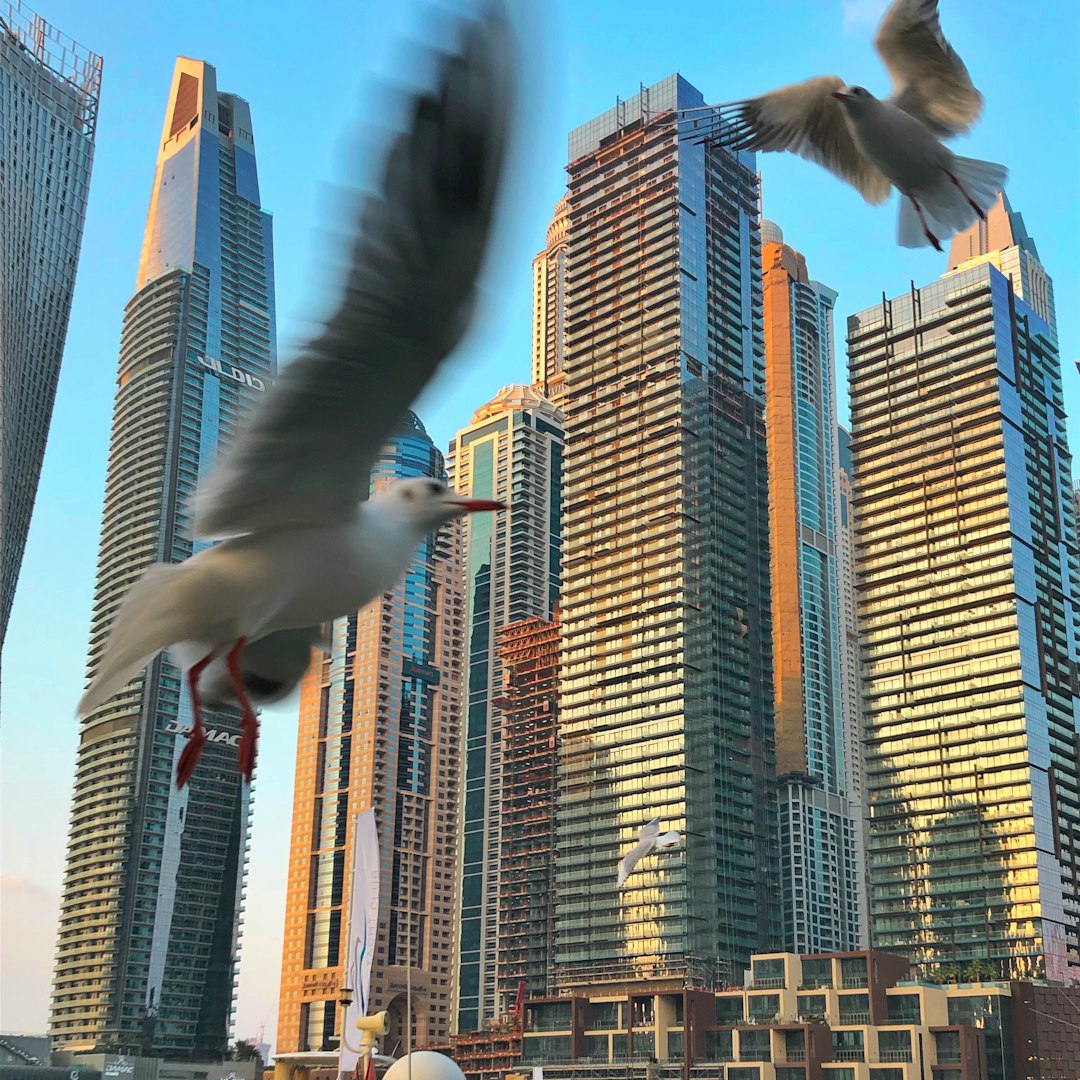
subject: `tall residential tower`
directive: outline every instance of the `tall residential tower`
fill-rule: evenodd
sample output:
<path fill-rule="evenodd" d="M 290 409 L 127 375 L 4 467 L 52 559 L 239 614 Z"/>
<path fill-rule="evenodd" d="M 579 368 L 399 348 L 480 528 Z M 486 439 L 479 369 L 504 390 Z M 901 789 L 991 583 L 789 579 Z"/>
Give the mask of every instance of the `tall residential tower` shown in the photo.
<path fill-rule="evenodd" d="M 534 387 L 510 385 L 474 413 L 471 425 L 458 433 L 451 445 L 448 465 L 451 485 L 465 496 L 504 499 L 508 510 L 496 515 L 470 515 L 463 522 L 465 561 L 467 670 L 464 726 L 465 768 L 459 872 L 459 914 L 455 984 L 457 1031 L 471 1031 L 503 1013 L 507 1002 L 498 1000 L 496 979 L 501 930 L 500 877 L 503 806 L 502 765 L 504 747 L 503 714 L 492 699 L 502 692 L 504 671 L 499 645 L 500 628 L 527 618 L 550 619 L 560 587 L 563 417 Z"/>
<path fill-rule="evenodd" d="M 704 106 L 701 93 L 674 74 L 570 133 L 566 285 L 566 391 L 561 401 L 568 428 L 565 474 L 559 775 L 557 822 L 555 979 L 561 986 L 663 976 L 705 981 L 736 978 L 754 951 L 778 943 L 775 771 L 771 682 L 764 356 L 756 175 L 753 156 L 677 139 L 676 109 Z M 616 864 L 651 817 L 683 834 L 682 844 L 646 859 L 621 890 L 616 887 Z"/>
<path fill-rule="evenodd" d="M 461 527 L 456 521 L 424 540 L 402 580 L 360 612 L 333 621 L 329 654 L 315 662 L 302 681 L 277 1042 L 277 1052 L 332 1049 L 340 1032 L 338 996 L 344 952 L 344 918 L 349 906 L 355 821 L 358 812 L 374 807 L 381 857 L 381 892 L 371 988 L 371 1011 L 388 1010 L 392 1026 L 382 1045 L 386 1053 L 399 1052 L 409 1044 L 408 1024 L 414 1045 L 444 1038 L 450 1031 L 454 901 L 460 771 L 460 683 L 463 665 L 463 598 L 461 588 Z M 415 414 L 408 413 L 371 471 L 373 492 L 397 479 L 420 476 L 445 479 L 443 459 Z M 411 1024 L 406 1009 L 408 983 L 412 989 Z"/>
<path fill-rule="evenodd" d="M 779 782 L 780 868 L 783 903 L 783 948 L 798 953 L 845 951 L 861 947 L 860 824 L 848 800 L 847 755 L 855 750 L 845 735 L 844 651 L 849 647 L 841 615 L 840 532 L 840 463 L 837 440 L 833 320 L 836 291 L 808 278 L 805 258 L 783 242 L 783 235 L 773 222 L 761 223 L 766 371 L 766 423 L 768 443 L 774 689 L 777 769 Z"/>
<path fill-rule="evenodd" d="M 949 272 L 935 282 L 851 317 L 848 328 L 858 543 L 858 598 L 866 702 L 871 927 L 874 947 L 904 953 L 925 970 L 987 968 L 997 977 L 1080 982 L 1080 711 L 1077 690 L 1080 585 L 1061 379 L 1050 282 L 1023 224 L 1002 195 L 987 219 L 953 241 Z"/>
<path fill-rule="evenodd" d="M 238 710 L 220 709 L 206 712 L 212 734 L 192 781 L 180 791 L 172 778 L 192 718 L 190 700 L 179 670 L 165 654 L 81 724 L 51 1015 L 53 1044 L 71 1051 L 120 1046 L 149 1054 L 206 1061 L 224 1050 L 230 1028 L 251 797 L 237 770 Z M 260 203 L 250 110 L 244 99 L 218 91 L 214 67 L 204 62 L 182 58 L 175 63 L 135 292 L 125 309 L 89 653 L 90 674 L 97 668 L 115 612 L 125 593 L 151 562 L 180 562 L 192 554 L 188 499 L 240 417 L 275 372 L 275 337 L 271 223 Z"/>
<path fill-rule="evenodd" d="M 40 475 L 68 325 L 90 181 L 103 60 L 66 37 L 16 0 L 0 4 L 0 379 L 0 649 L 5 636 Z"/>

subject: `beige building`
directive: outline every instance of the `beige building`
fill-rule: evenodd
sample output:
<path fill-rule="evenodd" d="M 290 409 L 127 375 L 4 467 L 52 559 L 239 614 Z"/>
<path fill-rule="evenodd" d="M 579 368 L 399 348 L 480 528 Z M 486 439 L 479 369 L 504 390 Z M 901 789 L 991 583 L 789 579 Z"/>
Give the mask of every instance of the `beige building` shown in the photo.
<path fill-rule="evenodd" d="M 355 818 L 360 811 L 374 806 L 380 846 L 381 892 L 369 1011 L 388 1010 L 391 1026 L 382 1049 L 400 1053 L 412 1039 L 422 1045 L 448 1034 L 459 784 L 460 700 L 463 636 L 460 528 L 453 524 L 425 541 L 401 582 L 360 612 L 333 622 L 329 653 L 310 668 L 302 684 L 277 1043 L 279 1053 L 334 1049 L 340 1034 L 339 994 L 350 889 Z M 372 479 L 376 490 L 396 478 L 421 475 L 444 477 L 443 458 L 411 412 L 380 458 Z M 407 1018 L 407 997 L 411 996 L 411 1023 Z"/>

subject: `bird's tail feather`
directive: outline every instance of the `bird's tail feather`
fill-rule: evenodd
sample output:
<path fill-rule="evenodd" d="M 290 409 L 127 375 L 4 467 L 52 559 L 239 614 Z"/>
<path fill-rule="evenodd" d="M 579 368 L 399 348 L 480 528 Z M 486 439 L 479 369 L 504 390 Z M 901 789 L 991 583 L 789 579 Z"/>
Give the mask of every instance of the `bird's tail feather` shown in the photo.
<path fill-rule="evenodd" d="M 932 186 L 915 191 L 913 195 L 920 203 L 927 226 L 939 240 L 944 240 L 969 227 L 979 215 L 972 202 L 984 213 L 992 206 L 1008 175 L 1008 170 L 1002 165 L 977 159 L 956 156 L 952 160 L 950 171 L 942 171 L 939 180 Z M 898 234 L 900 246 L 919 247 L 929 243 L 910 197 L 901 200 Z"/>
<path fill-rule="evenodd" d="M 184 614 L 188 606 L 180 602 L 184 579 L 189 572 L 189 563 L 152 565 L 128 592 L 114 618 L 111 632 L 97 672 L 79 703 L 77 713 L 82 718 L 105 702 L 140 672 L 158 652 L 177 641 L 189 636 L 190 628 Z"/>

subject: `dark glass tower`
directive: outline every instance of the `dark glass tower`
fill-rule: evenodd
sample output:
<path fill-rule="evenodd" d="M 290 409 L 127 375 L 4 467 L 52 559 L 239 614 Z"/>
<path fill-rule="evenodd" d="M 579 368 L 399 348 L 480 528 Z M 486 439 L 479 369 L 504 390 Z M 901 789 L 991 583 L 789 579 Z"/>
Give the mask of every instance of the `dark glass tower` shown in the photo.
<path fill-rule="evenodd" d="M 771 688 L 769 559 L 760 242 L 754 157 L 677 140 L 676 109 L 704 105 L 700 92 L 674 74 L 570 133 L 566 255 L 566 389 L 559 403 L 566 416 L 559 776 L 557 820 L 555 979 L 562 985 L 666 976 L 694 980 L 732 979 L 757 952 L 778 943 L 775 761 Z M 659 816 L 663 828 L 682 831 L 685 842 L 645 861 L 620 891 L 615 868 L 648 819 Z"/>
<path fill-rule="evenodd" d="M 452 442 L 448 462 L 451 485 L 464 495 L 505 500 L 509 507 L 505 513 L 470 515 L 461 522 L 464 539 L 468 671 L 466 679 L 465 754 L 455 985 L 457 1031 L 471 1031 L 503 1014 L 509 1006 L 497 996 L 497 959 L 501 949 L 503 903 L 499 892 L 503 863 L 503 756 L 506 748 L 502 711 L 492 699 L 503 692 L 504 666 L 498 635 L 504 626 L 530 617 L 549 618 L 557 600 L 560 581 L 562 414 L 532 386 L 509 386 L 476 411 L 470 426 L 461 430 Z"/>
<path fill-rule="evenodd" d="M 18 1 L 0 6 L 0 347 L 0 644 L 2 648 L 31 517 L 48 434 L 67 329 L 90 182 L 102 66 L 101 58 L 74 43 Z"/>
<path fill-rule="evenodd" d="M 1080 982 L 1080 730 L 1077 691 L 1080 586 L 1062 386 L 1050 281 L 1020 220 L 1002 196 L 983 222 L 953 240 L 949 272 L 937 281 L 853 316 L 848 323 L 857 541 L 857 585 L 867 731 L 865 779 L 870 814 L 868 844 L 871 930 L 874 947 L 904 953 L 924 971 L 990 969 L 998 977 Z"/>
<path fill-rule="evenodd" d="M 53 1043 L 70 1050 L 117 1048 L 198 1060 L 222 1053 L 230 1025 L 251 796 L 236 770 L 239 713 L 222 708 L 207 715 L 212 734 L 192 783 L 179 792 L 172 777 L 191 721 L 191 704 L 178 668 L 163 655 L 81 725 L 60 926 L 51 1020 Z M 201 474 L 213 465 L 217 450 L 276 369 L 271 224 L 260 204 L 249 106 L 240 98 L 217 91 L 214 67 L 181 57 L 175 65 L 135 293 L 125 310 L 89 654 L 90 673 L 97 667 L 114 614 L 125 592 L 150 562 L 179 562 L 193 553 L 187 504 Z"/>

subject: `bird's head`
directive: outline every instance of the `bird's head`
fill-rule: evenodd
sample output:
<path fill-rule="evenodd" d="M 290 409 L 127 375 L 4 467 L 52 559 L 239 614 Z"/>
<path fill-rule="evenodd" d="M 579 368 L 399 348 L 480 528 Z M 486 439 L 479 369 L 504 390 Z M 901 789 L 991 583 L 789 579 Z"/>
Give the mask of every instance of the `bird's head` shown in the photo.
<path fill-rule="evenodd" d="M 392 509 L 423 531 L 428 531 L 465 514 L 480 511 L 491 511 L 505 509 L 505 504 L 501 501 L 471 498 L 458 494 L 438 480 L 420 477 L 401 480 L 391 485 L 379 498 L 379 502 Z"/>
<path fill-rule="evenodd" d="M 861 86 L 846 86 L 840 90 L 834 92 L 832 96 L 839 101 L 846 111 L 851 114 L 856 115 L 866 110 L 870 106 L 878 101 L 871 93 Z"/>

